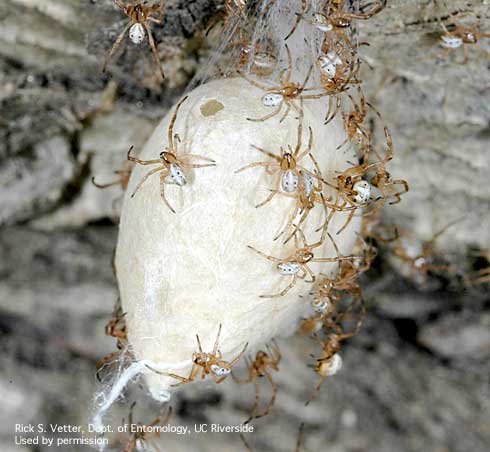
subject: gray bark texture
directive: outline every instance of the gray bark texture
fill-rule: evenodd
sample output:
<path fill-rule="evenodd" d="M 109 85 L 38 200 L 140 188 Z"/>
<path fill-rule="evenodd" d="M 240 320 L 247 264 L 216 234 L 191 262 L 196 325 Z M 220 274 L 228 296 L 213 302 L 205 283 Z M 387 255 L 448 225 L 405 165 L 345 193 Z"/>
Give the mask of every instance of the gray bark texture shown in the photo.
<path fill-rule="evenodd" d="M 93 175 L 99 183 L 111 181 L 115 170 L 120 168 L 130 145 L 142 146 L 157 122 L 180 95 L 210 50 L 203 33 L 221 4 L 218 0 L 169 1 L 163 25 L 152 27 L 167 77 L 162 88 L 158 85 L 149 47 L 136 48 L 127 41 L 105 75 L 101 72 L 105 55 L 127 21 L 110 0 L 1 0 L 0 5 L 0 336 L 0 451 L 93 450 L 85 448 L 14 445 L 14 423 L 87 424 L 95 385 L 94 364 L 116 347 L 103 333 L 118 294 L 110 263 L 116 240 L 121 188 L 98 190 L 90 183 Z M 460 64 L 462 51 L 439 60 L 435 37 L 440 28 L 436 19 L 441 1 L 391 0 L 380 14 L 360 25 L 361 39 L 370 43 L 362 55 L 372 68 L 364 71 L 366 97 L 376 106 L 394 136 L 395 156 L 389 167 L 393 177 L 407 179 L 411 188 L 400 203 L 386 210 L 386 224 L 395 223 L 418 245 L 455 219 L 462 219 L 437 239 L 436 252 L 459 269 L 454 273 L 416 278 L 382 247 L 374 267 L 362 281 L 369 310 L 363 330 L 343 349 L 344 367 L 339 374 L 325 382 L 319 397 L 308 406 L 303 405 L 317 381 L 309 354 L 317 351 L 313 342 L 300 337 L 280 342 L 283 358 L 280 372 L 274 376 L 280 391 L 272 414 L 255 422 L 255 432 L 245 437 L 255 451 L 294 451 L 299 424 L 305 422 L 302 451 L 369 452 L 486 452 L 490 444 L 490 322 L 488 285 L 465 287 L 461 275 L 489 264 L 474 254 L 490 248 L 490 59 L 471 46 L 468 64 Z M 188 386 L 174 400 L 173 424 L 192 425 L 205 422 L 238 426 L 248 415 L 254 400 L 253 386 L 237 386 L 229 380 L 220 385 Z M 159 443 L 164 451 L 232 451 L 244 449 L 238 434 L 207 433 L 185 436 L 163 434 Z M 447 0 L 448 13 L 473 11 L 482 31 L 490 32 L 490 2 L 473 0 L 466 2 Z M 128 400 L 137 400 L 135 419 L 150 423 L 158 409 L 137 386 L 128 393 Z M 130 402 L 114 405 L 111 421 L 117 426 L 128 414 Z M 490 38 L 478 41 L 489 52 Z M 264 400 L 270 394 L 264 384 Z"/>

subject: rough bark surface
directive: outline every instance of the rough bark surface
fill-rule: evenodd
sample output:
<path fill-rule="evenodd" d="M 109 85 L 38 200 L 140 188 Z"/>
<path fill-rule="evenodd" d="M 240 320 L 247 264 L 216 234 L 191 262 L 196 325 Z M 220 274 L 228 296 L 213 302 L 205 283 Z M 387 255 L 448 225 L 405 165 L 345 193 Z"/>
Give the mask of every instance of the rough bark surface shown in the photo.
<path fill-rule="evenodd" d="M 117 231 L 118 188 L 97 191 L 90 183 L 93 174 L 99 183 L 111 180 L 113 170 L 119 168 L 130 145 L 140 146 L 186 85 L 207 53 L 202 34 L 220 2 L 211 0 L 170 1 L 164 25 L 153 28 L 168 78 L 162 90 L 156 84 L 149 48 L 126 45 L 106 76 L 101 73 L 104 56 L 126 21 L 109 0 L 3 0 L 0 4 L 0 300 L 0 398 L 0 450 L 5 451 L 47 451 L 13 445 L 12 423 L 86 423 L 95 385 L 94 364 L 115 346 L 103 333 L 117 295 L 110 264 Z M 317 379 L 304 360 L 315 346 L 298 338 L 280 343 L 284 356 L 282 370 L 278 375 L 279 393 L 274 413 L 256 423 L 256 432 L 246 439 L 258 450 L 277 451 L 294 450 L 298 425 L 305 421 L 304 450 L 355 451 L 486 451 L 490 442 L 490 399 L 488 380 L 490 349 L 489 287 L 463 289 L 459 278 L 440 278 L 421 287 L 387 254 L 381 254 L 364 285 L 369 308 L 365 329 L 345 349 L 343 371 L 325 384 L 319 398 L 307 407 L 303 405 Z M 490 248 L 489 126 L 490 122 L 490 62 L 472 48 L 468 65 L 457 64 L 463 54 L 438 62 L 434 36 L 438 29 L 434 2 L 391 0 L 380 15 L 361 25 L 361 38 L 372 43 L 365 51 L 365 59 L 374 69 L 365 71 L 366 92 L 393 132 L 396 156 L 391 165 L 392 175 L 409 180 L 410 191 L 399 205 L 387 210 L 387 221 L 395 221 L 421 242 L 457 217 L 465 219 L 447 230 L 438 242 L 438 250 L 467 269 L 471 269 L 470 250 Z M 187 388 L 176 397 L 173 423 L 191 425 L 202 421 L 236 425 L 246 418 L 253 402 L 253 387 L 237 387 L 229 382 L 216 386 Z M 239 436 L 232 434 L 164 435 L 161 448 L 173 451 L 227 451 L 241 448 Z M 490 32 L 489 1 L 446 2 L 451 11 L 472 10 L 480 15 L 481 29 Z M 136 388 L 138 419 L 150 421 L 155 410 Z M 114 423 L 127 416 L 128 404 L 115 407 Z M 490 39 L 481 42 L 488 51 Z"/>

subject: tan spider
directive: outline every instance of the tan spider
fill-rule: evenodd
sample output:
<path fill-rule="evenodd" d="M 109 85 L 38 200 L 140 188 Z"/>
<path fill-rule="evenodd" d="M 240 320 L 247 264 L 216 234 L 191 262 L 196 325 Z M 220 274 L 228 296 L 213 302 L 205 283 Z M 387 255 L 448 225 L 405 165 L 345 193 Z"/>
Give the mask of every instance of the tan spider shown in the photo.
<path fill-rule="evenodd" d="M 269 413 L 275 402 L 277 391 L 277 386 L 271 375 L 270 370 L 278 371 L 281 358 L 281 354 L 276 342 L 272 340 L 272 346 L 267 346 L 267 353 L 261 350 L 257 352 L 255 360 L 246 359 L 248 367 L 248 376 L 244 379 L 240 379 L 232 373 L 232 377 L 235 382 L 242 384 L 253 382 L 255 386 L 255 400 L 250 417 L 243 423 L 247 425 L 251 420 L 265 416 Z M 272 389 L 272 396 L 264 411 L 260 414 L 256 414 L 260 399 L 260 393 L 259 378 L 266 377 L 270 384 Z"/>
<path fill-rule="evenodd" d="M 303 280 L 309 283 L 315 282 L 316 277 L 309 267 L 309 263 L 320 262 L 337 262 L 343 260 L 350 260 L 364 258 L 361 256 L 339 256 L 331 258 L 315 258 L 312 250 L 322 246 L 328 234 L 330 240 L 333 240 L 327 230 L 328 222 L 325 222 L 320 240 L 308 246 L 305 236 L 301 229 L 297 229 L 297 234 L 294 235 L 295 249 L 293 253 L 285 258 L 277 258 L 266 254 L 249 245 L 247 246 L 259 255 L 272 262 L 276 263 L 276 267 L 279 273 L 284 276 L 292 276 L 291 281 L 280 293 L 269 295 L 260 295 L 260 298 L 276 298 L 284 296 L 291 289 L 295 286 L 298 280 Z M 298 234 L 301 239 L 301 245 L 298 239 Z M 308 275 L 311 279 L 306 279 Z"/>
<path fill-rule="evenodd" d="M 397 238 L 395 246 L 393 250 L 393 254 L 402 261 L 408 264 L 413 274 L 418 275 L 425 275 L 430 272 L 436 272 L 441 271 L 454 272 L 455 268 L 451 265 L 446 263 L 436 263 L 436 261 L 441 261 L 441 256 L 438 256 L 435 247 L 437 239 L 446 232 L 449 228 L 465 219 L 459 218 L 451 222 L 434 234 L 431 239 L 427 240 L 422 243 L 421 250 L 414 248 L 407 243 L 403 245 L 403 236 Z"/>
<path fill-rule="evenodd" d="M 165 416 L 161 415 L 154 419 L 150 424 L 144 425 L 139 422 L 136 425 L 133 421 L 133 412 L 136 401 L 131 405 L 128 422 L 129 429 L 132 433 L 126 446 L 122 452 L 145 451 L 150 450 L 149 445 L 151 444 L 155 450 L 159 451 L 160 450 L 149 435 L 152 430 L 152 427 L 163 426 L 168 423 L 172 413 L 172 407 L 169 407 Z M 154 436 L 160 437 L 160 431 L 156 428 L 155 431 Z"/>
<path fill-rule="evenodd" d="M 452 52 L 460 48 L 463 48 L 464 59 L 460 64 L 466 64 L 469 59 L 469 53 L 468 46 L 472 46 L 479 50 L 482 55 L 487 59 L 490 59 L 490 53 L 483 48 L 478 42 L 479 38 L 490 38 L 490 33 L 480 31 L 475 27 L 467 27 L 454 23 L 449 25 L 449 29 L 438 17 L 443 33 L 440 38 L 440 44 L 443 50 L 439 57 L 447 57 Z"/>
<path fill-rule="evenodd" d="M 127 313 L 122 311 L 120 299 L 118 299 L 116 304 L 112 315 L 112 319 L 106 324 L 105 329 L 105 334 L 113 337 L 117 339 L 117 349 L 122 350 L 126 344 L 127 338 L 127 330 L 126 323 L 124 318 Z"/>
<path fill-rule="evenodd" d="M 133 43 L 138 45 L 142 43 L 147 33 L 148 39 L 156 65 L 162 80 L 164 79 L 164 75 L 156 46 L 149 24 L 151 22 L 161 24 L 163 19 L 163 9 L 165 4 L 165 0 L 160 0 L 160 5 L 146 6 L 146 1 L 134 3 L 136 4 L 127 5 L 121 0 L 113 0 L 114 4 L 120 8 L 126 16 L 130 17 L 130 21 L 126 26 L 114 43 L 105 60 L 103 71 L 105 72 L 108 64 L 111 58 L 122 42 L 129 29 L 129 38 Z M 151 17 L 156 14 L 159 14 L 159 18 Z"/>
<path fill-rule="evenodd" d="M 201 378 L 205 379 L 207 375 L 210 375 L 213 380 L 218 384 L 225 380 L 226 378 L 231 372 L 232 367 L 238 362 L 245 352 L 245 351 L 249 343 L 246 343 L 242 351 L 231 361 L 224 361 L 218 348 L 219 339 L 221 331 L 221 324 L 220 324 L 212 352 L 210 353 L 203 352 L 199 337 L 196 333 L 196 335 L 199 351 L 192 354 L 192 360 L 193 364 L 188 377 L 183 377 L 177 374 L 162 372 L 147 366 L 151 370 L 161 375 L 169 376 L 180 381 L 179 383 L 172 385 L 173 386 L 179 386 L 186 383 L 194 381 L 198 376 L 199 369 L 201 372 Z"/>
<path fill-rule="evenodd" d="M 300 185 L 306 183 L 302 180 L 306 177 L 309 181 L 319 177 L 298 164 L 306 155 L 310 155 L 310 159 L 314 157 L 310 154 L 313 142 L 313 136 L 311 127 L 309 127 L 309 139 L 307 148 L 300 153 L 302 142 L 302 122 L 300 121 L 298 126 L 297 143 L 294 152 L 289 144 L 286 150 L 282 147 L 280 149 L 280 155 L 275 154 L 252 144 L 253 148 L 275 160 L 271 162 L 262 161 L 249 164 L 235 171 L 236 174 L 247 169 L 258 167 L 264 167 L 269 174 L 273 175 L 279 172 L 279 175 L 271 192 L 265 200 L 256 205 L 257 208 L 262 206 L 271 201 L 275 195 L 281 192 L 290 193 L 296 193 Z"/>
<path fill-rule="evenodd" d="M 297 14 L 297 19 L 292 29 L 286 37 L 285 41 L 292 35 L 301 21 L 301 19 L 315 27 L 319 30 L 326 33 L 335 33 L 339 37 L 346 40 L 350 45 L 350 41 L 345 34 L 345 30 L 351 30 L 352 20 L 366 20 L 378 13 L 385 7 L 387 0 L 376 0 L 370 3 L 371 9 L 365 13 L 352 13 L 345 11 L 345 0 L 334 0 L 324 2 L 323 13 L 318 12 L 313 14 L 313 18 L 308 20 L 305 16 L 311 7 L 311 3 L 307 0 L 303 0 L 303 9 L 301 13 Z"/>
<path fill-rule="evenodd" d="M 314 391 L 306 403 L 307 406 L 314 398 L 320 389 L 325 380 L 330 376 L 334 375 L 342 368 L 342 359 L 339 353 L 342 347 L 342 342 L 358 334 L 363 322 L 366 313 L 363 298 L 356 299 L 344 312 L 324 320 L 323 328 L 327 338 L 321 340 L 315 333 L 314 338 L 322 345 L 322 354 L 316 361 L 314 368 L 316 372 L 320 377 L 320 380 L 316 386 Z M 349 332 L 345 332 L 341 324 L 347 314 L 351 312 L 353 307 L 360 300 L 360 308 L 359 317 L 353 330 Z"/>
<path fill-rule="evenodd" d="M 393 145 L 391 135 L 388 129 L 385 126 L 385 134 L 387 142 L 387 149 L 385 157 L 381 159 L 377 152 L 375 152 L 380 161 L 378 163 L 376 167 L 376 173 L 371 179 L 370 183 L 380 191 L 384 200 L 391 198 L 395 198 L 388 204 L 398 204 L 401 200 L 401 195 L 409 191 L 408 183 L 404 180 L 394 180 L 386 169 L 386 165 L 393 157 Z M 393 188 L 397 186 L 401 187 L 398 190 Z"/>
<path fill-rule="evenodd" d="M 302 116 L 302 108 L 294 103 L 295 100 L 319 99 L 330 94 L 325 92 L 314 94 L 304 95 L 303 93 L 307 91 L 316 91 L 319 89 L 311 88 L 305 88 L 308 82 L 312 72 L 313 66 L 309 69 L 303 84 L 291 82 L 292 68 L 292 60 L 291 53 L 288 46 L 286 46 L 288 61 L 288 67 L 280 72 L 279 77 L 279 85 L 274 86 L 264 84 L 251 79 L 243 73 L 239 72 L 250 84 L 266 92 L 262 97 L 262 104 L 267 107 L 273 107 L 274 109 L 271 113 L 259 118 L 247 118 L 248 121 L 261 122 L 267 120 L 279 114 L 285 104 L 286 108 L 279 122 L 283 122 L 292 108 L 297 111 L 300 116 Z"/>
<path fill-rule="evenodd" d="M 175 211 L 166 199 L 164 190 L 166 184 L 175 184 L 181 187 L 187 184 L 187 178 L 184 172 L 183 168 L 201 168 L 215 166 L 214 160 L 195 154 L 185 154 L 178 156 L 177 142 L 181 142 L 178 134 L 173 135 L 173 129 L 179 109 L 182 104 L 188 97 L 186 95 L 177 105 L 168 130 L 168 139 L 169 145 L 160 154 L 159 159 L 145 160 L 141 160 L 131 156 L 130 154 L 133 147 L 129 149 L 127 158 L 131 161 L 143 165 L 149 165 L 158 164 L 159 166 L 147 172 L 140 181 L 131 195 L 133 197 L 145 181 L 153 174 L 160 172 L 160 193 L 163 200 L 169 209 L 175 214 Z M 198 159 L 206 161 L 211 163 L 199 164 L 191 163 L 193 159 Z"/>
<path fill-rule="evenodd" d="M 334 188 L 337 192 L 337 198 L 334 204 L 327 204 L 328 206 L 337 210 L 345 211 L 350 211 L 348 218 L 344 225 L 340 228 L 337 234 L 340 234 L 351 222 L 357 209 L 362 207 L 366 207 L 371 199 L 372 185 L 365 178 L 369 171 L 376 170 L 376 176 L 373 177 L 374 185 L 383 193 L 383 199 L 390 196 L 394 196 L 397 200 L 401 194 L 408 190 L 408 186 L 404 180 L 393 180 L 385 168 L 388 161 L 392 159 L 393 153 L 393 144 L 389 130 L 385 127 L 384 131 L 387 145 L 386 156 L 383 160 L 377 151 L 374 151 L 379 161 L 374 163 L 367 162 L 371 149 L 371 145 L 364 145 L 368 150 L 363 152 L 365 163 L 353 166 L 342 172 L 338 173 L 336 180 L 336 185 L 324 181 L 326 185 Z M 388 186 L 402 185 L 404 190 L 394 193 L 387 193 Z M 353 123 L 352 130 L 356 130 L 357 126 L 357 122 L 352 118 Z M 357 113 L 361 114 L 360 110 L 356 110 Z M 341 200 L 343 204 L 337 204 Z"/>

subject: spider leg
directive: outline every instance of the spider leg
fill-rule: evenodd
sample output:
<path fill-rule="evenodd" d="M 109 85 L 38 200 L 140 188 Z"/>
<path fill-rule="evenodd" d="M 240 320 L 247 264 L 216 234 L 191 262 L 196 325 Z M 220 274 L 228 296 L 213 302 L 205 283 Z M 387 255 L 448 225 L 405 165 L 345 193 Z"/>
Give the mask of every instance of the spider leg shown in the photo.
<path fill-rule="evenodd" d="M 304 99 L 308 100 L 313 99 L 318 99 L 326 96 L 330 96 L 332 94 L 328 92 L 324 92 L 322 93 L 307 95 L 301 95 L 301 98 Z"/>
<path fill-rule="evenodd" d="M 347 13 L 342 15 L 343 18 L 358 20 L 366 20 L 378 13 L 386 6 L 387 0 L 383 0 L 375 3 L 376 7 L 375 5 L 369 12 L 363 14 Z"/>
<path fill-rule="evenodd" d="M 294 25 L 292 29 L 284 39 L 285 42 L 292 34 L 293 34 L 300 22 L 303 17 L 308 11 L 310 7 L 311 6 L 309 1 L 307 0 L 302 0 L 302 9 L 301 13 L 296 13 L 297 18 Z"/>
<path fill-rule="evenodd" d="M 278 194 L 279 192 L 278 188 L 271 191 L 271 192 L 267 198 L 255 206 L 257 208 L 259 208 L 263 206 L 272 200 L 274 196 Z"/>
<path fill-rule="evenodd" d="M 220 322 L 217 335 L 213 348 L 212 355 L 216 355 L 216 354 L 218 350 L 219 339 L 221 332 L 222 326 Z"/>
<path fill-rule="evenodd" d="M 278 370 L 277 367 L 282 357 L 279 347 L 275 339 L 270 340 L 272 344 L 270 347 L 268 346 L 269 353 L 271 356 L 273 360 L 273 364 L 275 369 Z"/>
<path fill-rule="evenodd" d="M 392 180 L 390 184 L 388 185 L 395 186 L 399 185 L 402 186 L 402 190 L 395 193 L 392 195 L 397 199 L 394 201 L 390 202 L 390 204 L 396 204 L 400 202 L 401 200 L 401 195 L 408 192 L 409 188 L 408 183 L 404 180 Z"/>
<path fill-rule="evenodd" d="M 247 169 L 260 166 L 261 167 L 268 167 L 272 164 L 268 162 L 255 162 L 250 164 L 249 164 L 235 171 L 235 174 L 239 173 Z"/>
<path fill-rule="evenodd" d="M 262 122 L 267 120 L 273 117 L 278 114 L 282 108 L 284 104 L 284 101 L 281 101 L 276 109 L 272 112 L 271 113 L 259 118 L 245 118 L 249 121 L 256 122 Z"/>
<path fill-rule="evenodd" d="M 302 85 L 301 91 L 304 91 L 307 84 L 311 76 L 313 69 L 313 64 L 311 64 L 304 81 Z"/>
<path fill-rule="evenodd" d="M 228 365 L 230 368 L 236 364 L 241 358 L 244 354 L 248 346 L 248 341 L 244 346 L 242 350 L 233 360 L 228 363 Z"/>
<path fill-rule="evenodd" d="M 489 52 L 483 48 L 480 44 L 476 43 L 475 46 L 482 54 L 485 58 L 490 59 L 490 52 Z M 490 34 L 488 34 L 489 35 L 490 37 Z"/>
<path fill-rule="evenodd" d="M 95 177 L 92 177 L 91 180 L 92 184 L 96 187 L 100 189 L 104 189 L 113 186 L 118 185 L 120 184 L 120 180 L 118 180 L 108 183 L 104 184 L 100 184 L 95 182 Z"/>
<path fill-rule="evenodd" d="M 469 279 L 466 284 L 473 285 L 477 285 L 481 284 L 490 283 L 490 268 L 486 268 L 479 271 L 475 273 L 475 279 Z"/>
<path fill-rule="evenodd" d="M 348 218 L 344 225 L 338 230 L 336 234 L 338 235 L 343 231 L 345 230 L 352 220 L 354 216 L 357 209 L 357 206 L 356 208 L 350 211 Z"/>
<path fill-rule="evenodd" d="M 250 370 L 252 364 L 247 361 L 248 371 L 248 375 L 245 379 L 241 379 L 235 376 L 233 372 L 231 374 L 234 381 L 239 384 L 247 384 L 251 382 L 253 378 L 252 374 Z"/>
<path fill-rule="evenodd" d="M 287 62 L 288 62 L 287 66 L 287 70 L 285 73 L 285 77 L 281 76 L 281 80 L 280 81 L 282 85 L 285 85 L 289 83 L 291 79 L 292 71 L 292 59 L 291 52 L 288 45 L 286 43 L 285 46 L 287 54 Z"/>
<path fill-rule="evenodd" d="M 170 123 L 169 125 L 168 132 L 168 138 L 169 146 L 170 150 L 175 151 L 174 143 L 174 139 L 173 130 L 176 120 L 178 112 L 181 106 L 188 98 L 188 96 L 185 96 L 184 98 L 180 100 L 176 107 Z M 178 134 L 175 135 L 178 137 Z"/>
<path fill-rule="evenodd" d="M 295 207 L 291 212 L 287 220 L 286 224 L 278 233 L 274 238 L 273 240 L 276 240 L 287 231 L 293 228 L 294 224 L 293 225 L 294 220 L 300 211 L 301 208 L 299 204 L 299 199 Z M 296 231 L 297 227 L 298 226 L 294 227 L 293 232 L 289 235 L 283 243 L 286 244 L 294 235 Z M 290 194 L 286 194 L 284 195 L 288 195 Z"/>
<path fill-rule="evenodd" d="M 281 262 L 284 260 L 276 258 L 272 256 L 267 255 L 264 253 L 258 250 L 250 245 L 247 245 L 248 249 L 249 248 L 258 254 L 272 262 Z"/>
<path fill-rule="evenodd" d="M 133 451 L 136 445 L 136 438 L 133 433 L 133 435 L 127 444 L 123 452 L 129 452 Z M 129 425 L 133 424 L 130 421 Z"/>
<path fill-rule="evenodd" d="M 279 162 L 281 162 L 281 158 L 278 156 L 257 146 L 253 145 L 251 145 L 252 147 L 253 148 L 260 152 L 265 154 Z"/>
<path fill-rule="evenodd" d="M 293 275 L 293 277 L 290 284 L 283 289 L 280 293 L 272 295 L 260 295 L 260 298 L 277 298 L 281 297 L 285 295 L 293 288 L 296 283 L 298 278 L 297 275 Z"/>
<path fill-rule="evenodd" d="M 310 402 L 315 399 L 322 385 L 328 376 L 320 376 L 320 380 L 317 385 L 316 385 L 314 390 L 305 404 L 305 406 L 309 405 Z"/>
<path fill-rule="evenodd" d="M 179 159 L 181 162 L 187 160 L 197 159 L 207 161 L 213 164 L 214 165 L 216 165 L 216 163 L 213 159 L 205 157 L 200 155 L 194 154 L 184 154 L 179 157 Z"/>
<path fill-rule="evenodd" d="M 292 101 L 294 100 L 289 100 L 289 103 L 293 109 L 297 111 L 299 115 L 299 118 L 302 118 L 303 116 L 303 111 L 302 106 L 299 107 Z M 302 105 L 302 99 L 300 96 L 301 104 Z"/>
<path fill-rule="evenodd" d="M 304 423 L 303 421 L 300 425 L 296 442 L 295 452 L 300 452 L 302 442 L 304 431 Z"/>
<path fill-rule="evenodd" d="M 195 372 L 198 367 L 198 365 L 194 363 L 192 367 L 188 377 L 184 377 L 177 374 L 160 371 L 157 370 L 148 365 L 146 365 L 147 368 L 156 373 L 160 375 L 167 376 L 176 379 L 180 381 L 180 383 L 172 385 L 173 386 L 179 386 L 186 383 L 191 382 L 195 379 Z"/>
<path fill-rule="evenodd" d="M 307 149 L 306 148 L 305 152 L 311 155 L 310 153 L 312 148 L 313 140 L 313 135 L 312 128 L 310 127 L 308 128 L 309 132 L 309 139 Z M 315 161 L 313 157 L 312 156 L 312 160 Z"/>
<path fill-rule="evenodd" d="M 281 118 L 279 121 L 279 123 L 282 123 L 286 118 L 288 114 L 291 109 L 291 104 L 290 102 L 286 100 L 285 102 L 286 104 L 286 109 Z"/>
<path fill-rule="evenodd" d="M 277 386 L 275 382 L 269 372 L 265 372 L 265 376 L 269 382 L 271 386 L 272 391 L 272 395 L 271 398 L 262 414 L 258 415 L 255 416 L 256 419 L 259 418 L 263 417 L 268 415 L 274 405 L 276 399 L 277 393 Z"/>
<path fill-rule="evenodd" d="M 338 112 L 340 107 L 341 102 L 339 96 L 333 96 L 333 95 L 329 97 L 329 103 L 327 115 L 326 114 L 324 125 L 326 125 L 332 121 L 334 119 Z M 333 107 L 333 100 L 336 99 L 337 101 L 333 110 Z M 334 111 L 331 114 L 332 110 Z"/>
<path fill-rule="evenodd" d="M 161 63 L 156 46 L 153 36 L 152 32 L 148 24 L 145 21 L 144 26 L 147 32 L 149 42 L 152 52 L 153 57 L 162 81 L 165 79 L 165 76 L 162 69 Z"/>
<path fill-rule="evenodd" d="M 307 273 L 309 275 L 311 279 L 305 279 L 305 282 L 310 283 L 314 283 L 316 280 L 316 276 L 308 266 L 309 265 L 305 264 L 303 266 L 305 270 L 305 278 Z"/>
<path fill-rule="evenodd" d="M 167 171 L 162 171 L 162 172 L 160 176 L 160 195 L 162 199 L 167 206 L 174 214 L 176 213 L 172 206 L 171 206 L 166 198 L 165 193 L 165 186 L 166 182 L 165 179 L 168 175 L 168 170 L 166 167 Z"/>
<path fill-rule="evenodd" d="M 246 440 L 244 434 L 242 433 L 239 434 L 241 441 L 242 439 L 243 444 L 248 452 L 253 452 L 253 450 L 249 444 Z"/>
<path fill-rule="evenodd" d="M 125 6 L 124 2 L 121 0 L 113 0 L 113 3 L 118 7 L 123 10 L 124 10 Z"/>
<path fill-rule="evenodd" d="M 130 155 L 131 152 L 134 147 L 135 146 L 131 146 L 128 151 L 127 156 L 127 160 L 133 162 L 143 165 L 147 165 L 161 163 L 163 162 L 159 159 L 145 160 L 141 160 Z"/>
<path fill-rule="evenodd" d="M 256 375 L 254 379 L 255 393 L 255 401 L 253 405 L 252 410 L 249 417 L 243 424 L 245 425 L 257 417 L 255 414 L 259 405 L 260 397 L 260 387 L 259 382 L 257 378 L 257 376 Z"/>
<path fill-rule="evenodd" d="M 217 165 L 214 163 L 212 164 L 189 164 L 181 165 L 191 168 L 198 168 L 213 167 Z"/>
<path fill-rule="evenodd" d="M 107 56 L 105 60 L 103 68 L 103 72 L 106 72 L 107 66 L 111 58 L 115 52 L 119 47 L 126 33 L 131 26 L 133 22 L 129 22 L 125 27 L 118 37 L 114 43 Z"/>
<path fill-rule="evenodd" d="M 147 172 L 142 178 L 131 195 L 131 198 L 133 198 L 138 190 L 139 190 L 145 181 L 152 175 L 162 170 L 162 174 L 164 174 L 164 170 L 167 168 L 164 166 L 160 166 L 158 167 L 153 169 Z"/>
<path fill-rule="evenodd" d="M 272 84 L 268 85 L 265 85 L 254 80 L 250 78 L 245 74 L 241 71 L 238 71 L 239 75 L 240 75 L 251 84 L 256 87 L 259 88 L 264 91 L 270 91 L 273 86 Z"/>

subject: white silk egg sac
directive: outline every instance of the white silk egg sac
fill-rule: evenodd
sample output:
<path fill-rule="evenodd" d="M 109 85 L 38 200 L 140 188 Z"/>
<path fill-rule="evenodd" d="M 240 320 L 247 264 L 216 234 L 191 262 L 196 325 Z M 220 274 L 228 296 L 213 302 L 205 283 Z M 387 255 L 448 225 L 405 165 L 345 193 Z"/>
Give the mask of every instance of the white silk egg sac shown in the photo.
<path fill-rule="evenodd" d="M 295 333 L 300 319 L 311 309 L 307 295 L 313 286 L 301 278 L 283 297 L 261 298 L 264 294 L 277 294 L 303 271 L 298 263 L 285 261 L 281 266 L 251 250 L 248 244 L 270 256 L 285 259 L 295 252 L 294 239 L 284 243 L 273 239 L 296 205 L 294 194 L 282 192 L 279 171 L 275 174 L 260 166 L 236 174 L 237 169 L 255 162 L 275 162 L 271 157 L 257 151 L 256 146 L 280 157 L 282 148 L 296 148 L 299 118 L 292 110 L 281 123 L 279 115 L 265 121 L 249 121 L 245 118 L 262 116 L 269 111 L 263 104 L 264 92 L 241 78 L 212 81 L 191 91 L 178 112 L 173 132 L 179 136 L 177 159 L 190 152 L 215 161 L 217 166 L 205 168 L 181 167 L 187 184 L 166 183 L 165 196 L 177 213 L 172 213 L 162 200 L 159 173 L 151 174 L 133 198 L 132 192 L 153 166 L 135 165 L 123 203 L 115 261 L 116 272 L 129 343 L 135 362 L 152 363 L 150 367 L 188 377 L 192 364 L 192 354 L 197 351 L 196 333 L 200 339 L 204 353 L 212 351 L 218 328 L 223 325 L 218 345 L 224 360 L 231 360 L 240 353 L 248 341 L 247 353 L 252 353 L 276 336 L 286 336 Z M 333 185 L 336 174 L 347 169 L 355 158 L 354 151 L 346 146 L 341 152 L 335 148 L 346 139 L 340 114 L 325 127 L 324 102 L 304 101 L 303 131 L 301 151 L 307 148 L 309 126 L 313 133 L 312 150 L 323 174 Z M 345 224 L 350 212 L 339 211 L 330 220 L 329 229 L 342 255 L 350 255 L 360 229 L 360 216 L 356 215 L 341 234 L 335 234 Z M 174 106 L 157 126 L 145 146 L 136 153 L 141 160 L 155 160 L 168 145 L 168 127 L 174 112 Z M 162 400 L 174 389 L 175 379 L 157 373 L 142 365 L 141 369 L 153 398 Z M 312 244 L 319 239 L 318 226 L 325 218 L 325 208 L 319 206 L 310 211 L 301 229 Z M 309 262 L 312 272 L 334 275 L 339 266 L 335 262 Z M 338 257 L 335 248 L 328 239 L 314 250 L 315 257 Z M 258 209 L 257 204 L 268 196 L 272 187 L 278 187 L 278 194 Z M 313 172 L 311 160 L 304 158 L 298 164 Z"/>

